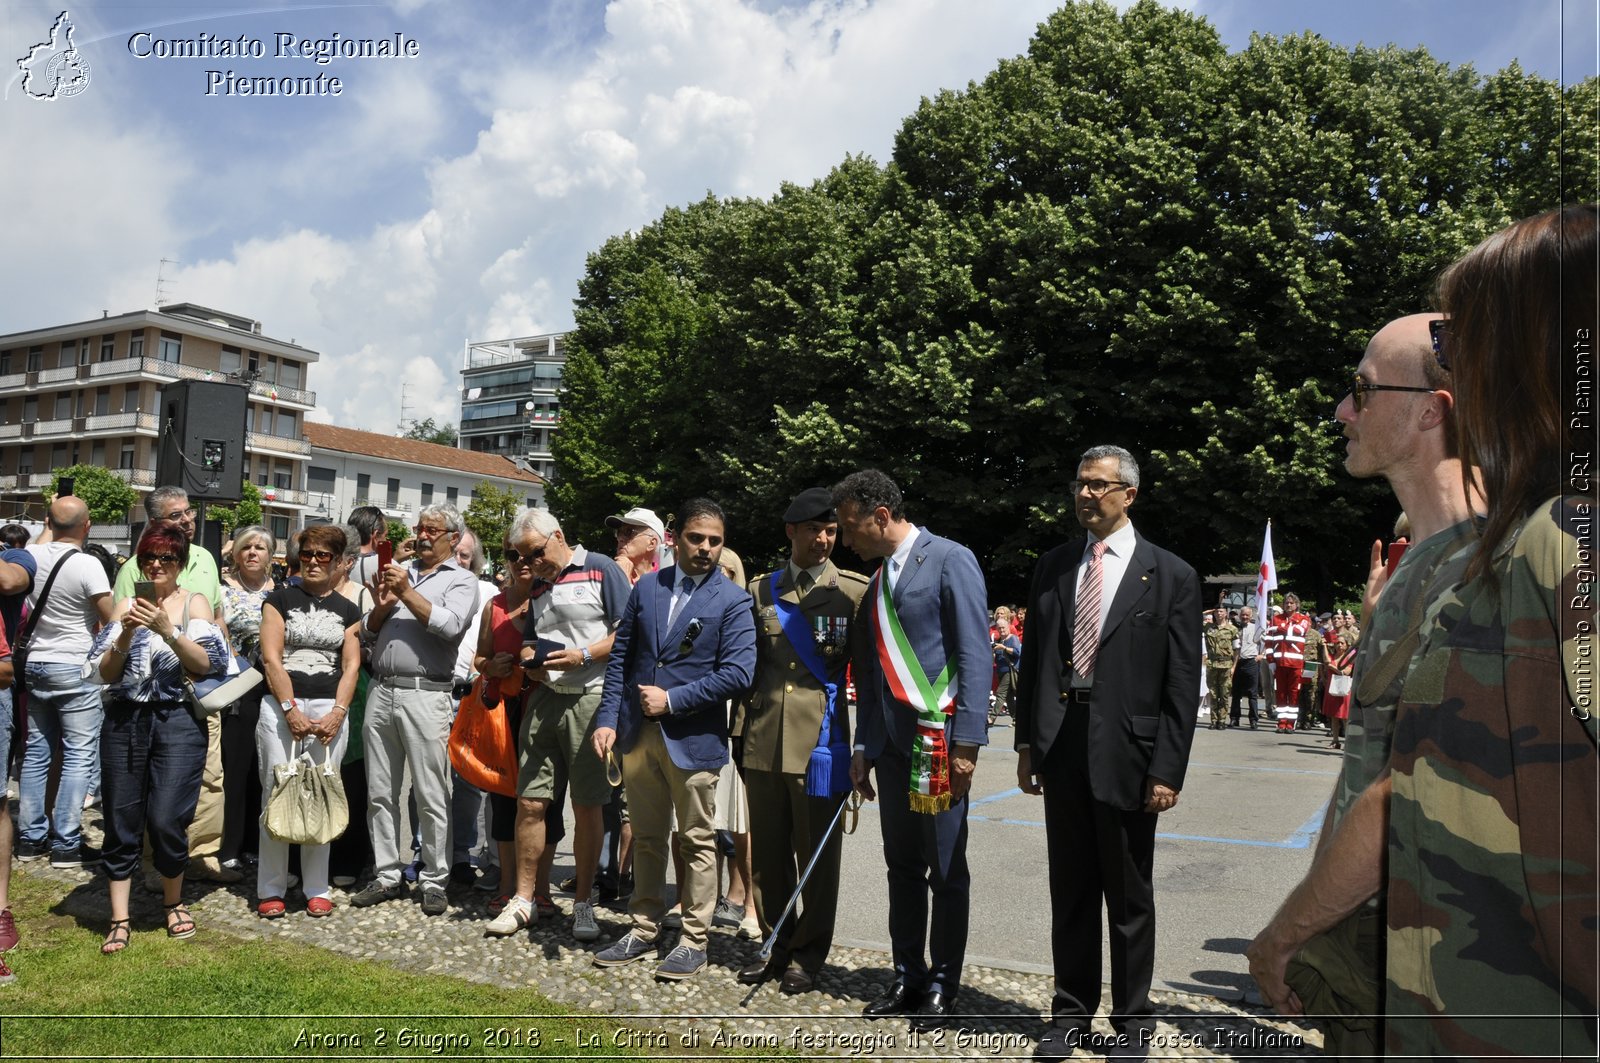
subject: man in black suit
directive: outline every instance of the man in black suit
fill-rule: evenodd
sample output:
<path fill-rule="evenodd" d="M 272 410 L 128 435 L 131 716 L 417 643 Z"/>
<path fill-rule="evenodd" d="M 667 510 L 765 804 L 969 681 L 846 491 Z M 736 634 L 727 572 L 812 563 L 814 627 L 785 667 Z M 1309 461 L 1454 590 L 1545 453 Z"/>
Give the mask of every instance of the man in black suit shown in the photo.
<path fill-rule="evenodd" d="M 1097 446 L 1085 452 L 1072 486 L 1075 513 L 1089 536 L 1053 549 L 1040 559 L 1032 581 L 1015 726 L 1020 788 L 1044 797 L 1049 859 L 1055 984 L 1052 1028 L 1039 1043 L 1039 1056 L 1062 1059 L 1085 1040 L 1101 994 L 1101 899 L 1109 915 L 1112 985 L 1113 1058 L 1144 1058 L 1154 1024 L 1149 997 L 1155 944 L 1152 868 L 1157 815 L 1176 805 L 1186 769 L 1198 707 L 1200 675 L 1200 599 L 1197 575 L 1188 564 L 1137 535 L 1127 515 L 1138 494 L 1139 469 L 1131 454 L 1119 447 Z"/>

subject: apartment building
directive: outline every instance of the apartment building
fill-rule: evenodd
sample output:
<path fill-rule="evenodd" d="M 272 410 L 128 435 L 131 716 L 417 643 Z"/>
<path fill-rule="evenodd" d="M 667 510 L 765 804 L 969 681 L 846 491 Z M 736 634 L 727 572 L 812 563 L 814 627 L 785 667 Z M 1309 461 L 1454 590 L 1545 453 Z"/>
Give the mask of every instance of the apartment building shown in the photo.
<path fill-rule="evenodd" d="M 320 359 L 317 352 L 263 335 L 261 322 L 190 303 L 183 303 L 0 336 L 0 514 L 40 516 L 52 470 L 80 463 L 106 466 L 141 492 L 132 519 L 143 520 L 142 499 L 155 485 L 160 397 L 164 384 L 177 380 L 233 380 L 249 389 L 244 457 L 245 476 L 262 488 L 264 519 L 276 534 L 301 525 L 306 507 L 305 476 L 311 448 L 304 435 L 304 415 L 315 407 L 315 394 L 306 389 L 310 367 Z"/>
<path fill-rule="evenodd" d="M 566 332 L 465 344 L 462 374 L 462 398 L 458 443 L 459 449 L 504 456 L 525 465 L 548 482 L 555 474 L 551 443 L 559 427 L 561 379 L 566 358 Z"/>
<path fill-rule="evenodd" d="M 309 502 L 304 524 L 344 522 L 352 509 L 367 505 L 377 506 L 388 517 L 412 525 L 419 510 L 431 504 L 447 503 L 464 512 L 472 501 L 474 490 L 483 480 L 515 492 L 525 506 L 544 507 L 544 480 L 506 457 L 329 425 L 308 422 L 305 429 L 312 448 L 306 483 Z"/>

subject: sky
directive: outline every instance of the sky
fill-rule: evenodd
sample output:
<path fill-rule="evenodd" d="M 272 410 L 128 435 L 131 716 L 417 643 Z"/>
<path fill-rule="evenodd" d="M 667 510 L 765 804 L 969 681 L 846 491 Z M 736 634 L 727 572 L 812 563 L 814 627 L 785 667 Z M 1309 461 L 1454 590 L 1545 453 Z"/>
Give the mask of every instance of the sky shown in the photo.
<path fill-rule="evenodd" d="M 509 4 L 454 0 L 282 4 L 264 0 L 86 0 L 66 8 L 77 64 L 53 29 L 63 0 L 0 0 L 0 249 L 0 335 L 186 301 L 260 320 L 265 334 L 321 352 L 307 383 L 318 394 L 317 420 L 386 433 L 406 419 L 457 422 L 463 343 L 567 330 L 586 255 L 611 236 L 644 227 L 670 206 L 716 196 L 772 196 L 784 182 L 810 183 L 851 153 L 887 162 L 898 126 L 923 98 L 982 79 L 1000 59 L 1022 54 L 1036 25 L 1060 4 L 1043 0 L 538 0 Z M 1230 49 L 1245 47 L 1251 34 L 1317 33 L 1338 44 L 1424 46 L 1439 59 L 1490 73 L 1517 59 L 1525 69 L 1570 83 L 1596 72 L 1596 0 L 1189 0 L 1183 5 L 1213 21 Z M 291 98 L 240 95 L 238 83 L 289 77 L 311 91 Z M 315 57 L 350 40 L 383 42 L 401 55 Z M 60 76 L 76 93 L 38 99 Z"/>

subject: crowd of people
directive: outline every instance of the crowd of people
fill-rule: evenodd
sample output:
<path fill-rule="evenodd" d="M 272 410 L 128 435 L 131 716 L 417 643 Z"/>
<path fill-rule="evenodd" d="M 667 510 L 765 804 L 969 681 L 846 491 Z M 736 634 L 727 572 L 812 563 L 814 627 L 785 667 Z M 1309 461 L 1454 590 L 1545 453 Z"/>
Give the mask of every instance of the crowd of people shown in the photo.
<path fill-rule="evenodd" d="M 12 856 L 104 870 L 111 908 L 103 953 L 131 948 L 130 885 L 140 867 L 165 904 L 167 936 L 197 932 L 183 895 L 185 876 L 252 882 L 257 914 L 329 916 L 342 889 L 354 908 L 414 898 L 430 917 L 450 910 L 450 885 L 492 892 L 485 935 L 510 936 L 541 920 L 561 921 L 577 943 L 598 943 L 597 903 L 627 901 L 627 932 L 593 948 L 600 968 L 651 960 L 663 981 L 699 975 L 713 926 L 774 938 L 772 949 L 733 977 L 799 994 L 816 989 L 833 937 L 840 883 L 840 817 L 856 798 L 879 801 L 893 978 L 864 1014 L 944 1024 L 961 989 L 971 887 L 966 857 L 968 790 L 997 714 L 1011 717 L 1020 791 L 1043 798 L 1055 990 L 1039 1056 L 1060 1059 L 1087 1045 L 1116 1058 L 1143 1058 L 1154 1030 L 1154 856 L 1157 816 L 1178 805 L 1202 703 L 1214 728 L 1327 724 L 1342 766 L 1310 871 L 1248 950 L 1251 970 L 1274 1009 L 1329 1019 L 1329 1054 L 1593 1056 L 1595 1050 L 1597 758 L 1592 685 L 1594 492 L 1586 457 L 1595 437 L 1591 402 L 1563 404 L 1562 367 L 1593 365 L 1600 210 L 1574 206 L 1523 221 L 1488 240 L 1443 274 L 1440 313 L 1405 316 L 1376 332 L 1338 409 L 1351 475 L 1387 479 L 1410 527 L 1405 556 L 1374 543 L 1362 606 L 1311 615 L 1291 592 L 1263 618 L 1251 608 L 1203 610 L 1195 570 L 1134 529 L 1140 465 L 1117 445 L 1088 448 L 1068 489 L 1083 534 L 1039 558 L 1025 605 L 994 608 L 973 552 L 912 522 L 898 484 L 871 468 L 796 495 L 783 515 L 784 563 L 747 579 L 715 500 L 684 501 L 670 531 L 652 509 L 612 516 L 613 550 L 571 542 L 554 513 L 522 510 L 499 543 L 479 544 L 451 506 L 423 507 L 403 552 L 390 556 L 383 514 L 369 507 L 294 535 L 275 574 L 276 540 L 259 525 L 236 530 L 220 577 L 181 488 L 156 489 L 131 562 L 114 572 L 85 552 L 90 516 L 78 498 L 52 500 L 44 540 L 0 555 L 0 765 L 21 760 L 19 821 L 0 815 L 0 979 L 19 934 L 5 898 Z M 275 779 L 298 759 L 342 779 L 351 825 L 328 840 L 291 846 L 267 827 Z M 194 680 L 238 671 L 242 659 L 262 683 L 215 714 L 196 700 Z M 507 751 L 460 747 L 451 727 L 465 701 L 482 706 Z M 568 912 L 552 898 L 552 857 L 570 811 L 574 864 Z M 1093 1042 L 1108 923 L 1112 1038 Z M 98 797 L 105 813 L 102 851 L 86 843 L 82 813 Z M 875 566 L 869 579 L 834 564 L 839 544 Z M 499 757 L 505 764 L 481 790 L 461 772 Z M 486 581 L 488 547 L 500 550 L 501 578 Z"/>

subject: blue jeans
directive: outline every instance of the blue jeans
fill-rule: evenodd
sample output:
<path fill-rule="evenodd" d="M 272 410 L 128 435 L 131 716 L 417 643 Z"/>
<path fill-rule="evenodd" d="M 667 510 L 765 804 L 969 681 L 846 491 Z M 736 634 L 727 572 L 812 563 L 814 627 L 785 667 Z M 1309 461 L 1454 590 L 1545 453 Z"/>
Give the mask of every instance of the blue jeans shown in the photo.
<path fill-rule="evenodd" d="M 0 772 L 8 781 L 11 764 L 12 738 L 14 716 L 14 704 L 12 687 L 0 691 Z"/>
<path fill-rule="evenodd" d="M 100 740 L 103 759 L 102 802 L 105 822 L 104 865 L 108 878 L 115 881 L 128 879 L 139 864 L 143 837 L 149 836 L 155 870 L 169 879 L 185 872 L 189 859 L 187 832 L 198 801 L 208 742 L 206 727 L 196 721 L 182 704 L 175 702 L 143 703 L 116 701 L 108 707 Z"/>
<path fill-rule="evenodd" d="M 71 850 L 80 844 L 83 803 L 96 771 L 102 715 L 101 688 L 82 678 L 80 664 L 30 661 L 26 669 L 28 696 L 26 751 L 20 777 L 19 834 L 25 840 L 41 844 L 47 836 L 53 851 Z M 44 804 L 51 762 L 57 745 L 62 748 L 62 767 L 54 807 L 47 820 Z"/>

